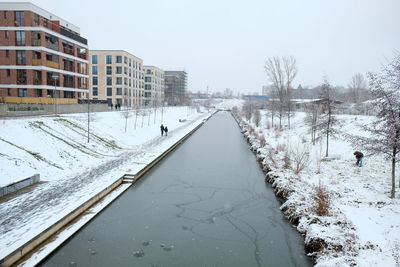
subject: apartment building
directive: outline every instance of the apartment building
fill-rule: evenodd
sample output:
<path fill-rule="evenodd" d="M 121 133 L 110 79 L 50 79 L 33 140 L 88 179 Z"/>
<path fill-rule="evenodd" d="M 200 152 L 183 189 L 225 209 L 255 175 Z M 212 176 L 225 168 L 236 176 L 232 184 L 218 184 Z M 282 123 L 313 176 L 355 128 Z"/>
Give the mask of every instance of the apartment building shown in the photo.
<path fill-rule="evenodd" d="M 76 103 L 78 98 L 85 97 L 88 90 L 88 51 L 87 40 L 80 35 L 80 28 L 31 3 L 25 2 L 0 2 L 0 97 L 3 102 L 46 103 L 50 103 L 56 99 L 58 103 Z"/>
<path fill-rule="evenodd" d="M 89 50 L 90 60 L 89 66 L 90 70 L 90 74 L 89 89 L 91 98 L 108 101 L 109 106 L 114 106 L 117 104 L 130 107 L 139 107 L 144 105 L 144 77 L 143 60 L 123 50 Z"/>
<path fill-rule="evenodd" d="M 145 80 L 144 79 L 145 84 L 144 91 L 144 105 L 153 107 L 163 105 L 164 99 L 164 71 L 158 67 L 152 66 L 144 66 Z"/>
<path fill-rule="evenodd" d="M 184 71 L 166 71 L 164 72 L 165 84 L 165 101 L 168 102 L 168 105 L 184 105 L 186 102 L 188 98 L 187 97 L 187 73 Z"/>

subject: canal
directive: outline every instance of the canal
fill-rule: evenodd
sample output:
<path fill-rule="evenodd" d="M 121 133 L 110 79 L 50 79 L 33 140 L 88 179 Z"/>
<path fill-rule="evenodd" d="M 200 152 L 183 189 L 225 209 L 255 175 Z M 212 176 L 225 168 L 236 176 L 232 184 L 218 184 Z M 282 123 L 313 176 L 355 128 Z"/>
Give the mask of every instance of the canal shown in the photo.
<path fill-rule="evenodd" d="M 243 137 L 238 126 L 229 113 L 220 111 L 209 120 L 185 142 L 169 155 L 86 226 L 44 261 L 41 266 L 280 266 L 312 266 L 312 261 L 305 255 L 302 238 L 281 214 L 279 201 L 275 197 L 270 186 L 265 184 L 263 173 Z"/>

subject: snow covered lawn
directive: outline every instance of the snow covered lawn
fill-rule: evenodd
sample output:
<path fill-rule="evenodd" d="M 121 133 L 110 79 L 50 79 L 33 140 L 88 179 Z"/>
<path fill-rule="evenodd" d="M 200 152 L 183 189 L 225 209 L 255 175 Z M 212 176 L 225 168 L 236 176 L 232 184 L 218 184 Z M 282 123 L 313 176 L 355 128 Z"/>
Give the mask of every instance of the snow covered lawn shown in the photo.
<path fill-rule="evenodd" d="M 128 119 L 127 129 L 125 133 L 125 119 L 122 111 L 116 111 L 91 114 L 90 129 L 90 142 L 87 144 L 87 114 L 71 114 L 54 117 L 39 117 L 7 119 L 0 120 L 0 185 L 3 186 L 30 176 L 35 173 L 40 173 L 41 183 L 28 192 L 18 195 L 0 203 L 0 260 L 4 257 L 82 204 L 126 173 L 136 173 L 212 114 L 187 107 L 168 107 L 162 111 L 162 123 L 169 128 L 168 136 L 161 136 L 160 128 L 161 120 L 161 109 L 158 109 L 154 117 L 154 110 L 147 110 L 147 115 L 136 117 L 134 113 Z"/>
<path fill-rule="evenodd" d="M 253 121 L 249 122 L 244 118 L 239 118 L 241 126 L 253 149 L 266 170 L 271 170 L 266 177 L 272 183 L 277 195 L 287 199 L 280 209 L 297 225 L 297 230 L 305 235 L 306 249 L 316 260 L 318 266 L 399 266 L 400 240 L 400 195 L 398 186 L 395 200 L 389 198 L 391 186 L 391 164 L 381 157 L 364 157 L 364 167 L 356 167 L 353 151 L 363 149 L 359 147 L 354 147 L 343 138 L 344 133 L 362 134 L 359 125 L 372 122 L 373 117 L 364 116 L 338 115 L 340 123 L 340 133 L 336 139 L 330 139 L 329 148 L 329 157 L 325 158 L 326 139 L 312 146 L 308 127 L 304 123 L 305 113 L 296 113 L 292 120 L 291 129 L 278 130 L 266 125 L 271 123 L 270 118 L 262 111 L 262 122 L 257 128 Z M 316 211 L 316 189 L 319 185 L 325 189 L 330 199 L 329 216 L 317 216 Z M 296 175 L 294 171 L 296 163 L 295 157 L 302 151 L 309 151 L 306 167 Z M 259 143 L 262 135 L 265 139 L 265 145 Z M 280 122 L 275 117 L 275 124 Z"/>

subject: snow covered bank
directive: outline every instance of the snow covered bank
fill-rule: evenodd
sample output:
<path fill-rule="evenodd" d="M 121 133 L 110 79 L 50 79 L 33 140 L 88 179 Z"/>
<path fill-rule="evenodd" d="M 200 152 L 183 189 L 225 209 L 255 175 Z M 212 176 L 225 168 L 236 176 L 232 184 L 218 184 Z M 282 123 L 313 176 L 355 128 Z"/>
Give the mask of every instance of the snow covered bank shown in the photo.
<path fill-rule="evenodd" d="M 265 181 L 271 183 L 277 196 L 281 197 L 284 202 L 281 209 L 291 222 L 297 226 L 297 230 L 305 236 L 305 249 L 316 261 L 317 266 L 399 266 L 400 240 L 400 206 L 399 193 L 394 200 L 389 198 L 391 185 L 390 176 L 390 164 L 380 157 L 368 157 L 364 159 L 365 164 L 362 168 L 355 166 L 355 159 L 352 153 L 357 148 L 345 141 L 341 134 L 347 133 L 360 133 L 360 125 L 371 122 L 372 118 L 367 116 L 359 116 L 341 115 L 336 117 L 340 120 L 341 135 L 330 141 L 330 158 L 323 158 L 322 153 L 325 149 L 325 143 L 318 143 L 313 146 L 309 141 L 308 127 L 303 123 L 305 113 L 297 113 L 292 119 L 291 129 L 280 130 L 272 127 L 266 114 L 262 111 L 262 120 L 258 127 L 251 121 L 247 121 L 237 113 L 236 118 L 246 137 L 267 175 Z M 325 197 L 329 207 L 327 215 L 318 215 L 320 196 Z M 305 156 L 303 160 L 304 166 L 300 169 L 301 155 Z"/>
<path fill-rule="evenodd" d="M 169 131 L 168 136 L 160 136 L 161 110 L 157 111 L 157 116 L 151 115 L 131 116 L 128 120 L 128 127 L 125 133 L 125 117 L 118 111 L 92 114 L 90 142 L 87 144 L 87 114 L 76 114 L 57 117 L 45 117 L 4 120 L 1 127 L 5 127 L 1 132 L 2 149 L 0 174 L 8 179 L 6 183 L 12 181 L 16 175 L 21 173 L 40 170 L 42 180 L 47 181 L 28 193 L 22 194 L 0 204 L 0 232 L 2 237 L 0 241 L 0 260 L 86 201 L 126 173 L 136 173 L 209 117 L 212 113 L 202 113 L 186 107 L 180 108 L 164 108 L 162 116 L 164 125 L 168 125 Z M 9 163 L 17 161 L 15 165 Z"/>

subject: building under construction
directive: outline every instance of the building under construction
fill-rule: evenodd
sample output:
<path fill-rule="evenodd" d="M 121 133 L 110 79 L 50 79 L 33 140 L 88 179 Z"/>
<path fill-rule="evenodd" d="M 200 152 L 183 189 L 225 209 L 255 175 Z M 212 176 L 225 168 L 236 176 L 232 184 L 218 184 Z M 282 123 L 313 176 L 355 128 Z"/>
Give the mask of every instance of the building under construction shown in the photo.
<path fill-rule="evenodd" d="M 181 105 L 186 104 L 187 100 L 187 73 L 184 71 L 165 71 L 164 75 L 165 81 L 165 100 L 170 106 Z"/>

